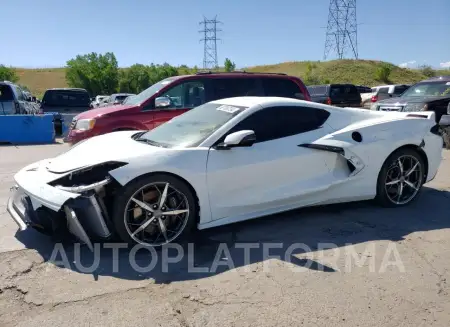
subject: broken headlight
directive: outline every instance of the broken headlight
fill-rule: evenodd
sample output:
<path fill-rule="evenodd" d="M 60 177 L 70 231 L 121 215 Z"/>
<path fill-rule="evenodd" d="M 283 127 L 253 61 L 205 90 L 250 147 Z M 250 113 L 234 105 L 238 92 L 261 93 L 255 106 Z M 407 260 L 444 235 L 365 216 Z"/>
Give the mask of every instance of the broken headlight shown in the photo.
<path fill-rule="evenodd" d="M 50 185 L 55 186 L 71 187 L 89 185 L 104 181 L 104 180 L 109 178 L 109 172 L 113 170 L 122 167 L 128 163 L 121 162 L 111 161 L 85 168 L 74 171 L 70 173 L 63 177 L 51 182 Z"/>

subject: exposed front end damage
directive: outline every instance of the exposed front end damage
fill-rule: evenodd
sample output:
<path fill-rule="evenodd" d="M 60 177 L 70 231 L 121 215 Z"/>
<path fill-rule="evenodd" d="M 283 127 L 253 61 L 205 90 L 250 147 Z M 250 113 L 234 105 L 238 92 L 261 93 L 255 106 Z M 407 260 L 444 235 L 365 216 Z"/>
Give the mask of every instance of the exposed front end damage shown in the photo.
<path fill-rule="evenodd" d="M 112 203 L 111 199 L 114 195 L 115 190 L 120 186 L 108 173 L 126 164 L 121 162 L 109 162 L 62 173 L 54 173 L 49 167 L 50 161 L 42 161 L 26 167 L 17 173 L 14 177 L 17 185 L 12 188 L 13 193 L 8 202 L 7 209 L 21 230 L 31 227 L 45 234 L 53 236 L 57 239 L 64 239 L 68 236 L 74 236 L 93 250 L 93 241 L 108 239 L 112 234 L 112 224 L 109 217 L 111 209 L 108 205 Z"/>

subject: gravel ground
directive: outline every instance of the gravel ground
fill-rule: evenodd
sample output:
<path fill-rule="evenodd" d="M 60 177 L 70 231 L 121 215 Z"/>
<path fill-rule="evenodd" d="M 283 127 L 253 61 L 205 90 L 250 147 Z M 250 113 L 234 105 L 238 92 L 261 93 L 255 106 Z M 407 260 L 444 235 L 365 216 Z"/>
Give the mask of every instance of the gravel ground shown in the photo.
<path fill-rule="evenodd" d="M 59 249 L 61 257 L 53 258 L 55 247 L 48 238 L 30 230 L 19 233 L 15 224 L 6 213 L 6 203 L 13 174 L 24 165 L 65 151 L 68 145 L 56 144 L 45 146 L 0 147 L 0 326 L 268 326 L 450 326 L 450 298 L 447 280 L 450 276 L 450 203 L 450 151 L 443 150 L 443 161 L 436 179 L 425 186 L 420 198 L 408 207 L 396 209 L 382 209 L 369 202 L 362 202 L 305 209 L 199 233 L 190 257 L 165 267 L 158 261 L 154 269 L 145 271 L 133 269 L 145 266 L 163 254 L 159 251 L 156 256 L 140 250 L 136 255 L 128 250 L 118 251 L 117 257 L 103 245 L 98 246 L 99 255 L 94 255 L 85 248 L 68 245 Z M 247 259 L 241 246 L 254 247 Z M 92 272 L 85 267 L 96 262 Z M 192 268 L 208 270 L 192 272 Z"/>

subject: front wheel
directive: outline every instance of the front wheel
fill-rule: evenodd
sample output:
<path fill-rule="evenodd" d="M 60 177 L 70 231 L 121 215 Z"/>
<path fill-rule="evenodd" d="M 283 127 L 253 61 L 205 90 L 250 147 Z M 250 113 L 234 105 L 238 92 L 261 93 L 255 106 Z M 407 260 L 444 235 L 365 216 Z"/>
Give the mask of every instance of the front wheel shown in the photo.
<path fill-rule="evenodd" d="M 144 246 L 157 247 L 168 243 L 185 241 L 196 227 L 198 208 L 195 196 L 188 185 L 180 179 L 169 175 L 159 174 L 140 178 L 128 184 L 115 200 L 113 220 L 116 232 L 123 241 L 130 244 L 140 244 Z"/>
<path fill-rule="evenodd" d="M 383 165 L 378 177 L 377 188 L 377 194 L 376 199 L 382 206 L 391 207 L 395 207 L 407 205 L 416 198 L 423 184 L 425 173 L 425 165 L 423 159 L 417 151 L 410 149 L 401 149 L 390 155 Z"/>

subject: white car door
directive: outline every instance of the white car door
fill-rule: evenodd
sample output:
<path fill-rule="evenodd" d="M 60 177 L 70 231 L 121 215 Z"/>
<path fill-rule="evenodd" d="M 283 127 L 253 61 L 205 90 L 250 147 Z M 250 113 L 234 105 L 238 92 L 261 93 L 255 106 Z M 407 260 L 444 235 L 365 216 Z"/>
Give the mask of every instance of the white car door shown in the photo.
<path fill-rule="evenodd" d="M 325 122 L 329 115 L 328 111 L 307 107 L 291 106 L 266 108 L 256 112 L 239 123 L 227 133 L 243 130 L 254 130 L 257 139 L 256 143 L 249 147 L 236 147 L 228 150 L 210 149 L 207 165 L 207 181 L 209 190 L 212 218 L 217 219 L 240 216 L 257 216 L 272 210 L 276 211 L 282 208 L 288 209 L 307 202 L 316 201 L 320 195 L 320 190 L 326 189 L 330 182 L 331 167 L 336 161 L 336 153 L 316 150 L 298 146 L 301 144 L 310 143 L 331 132 L 331 128 Z"/>

